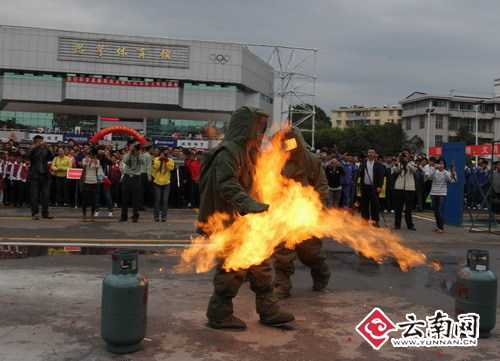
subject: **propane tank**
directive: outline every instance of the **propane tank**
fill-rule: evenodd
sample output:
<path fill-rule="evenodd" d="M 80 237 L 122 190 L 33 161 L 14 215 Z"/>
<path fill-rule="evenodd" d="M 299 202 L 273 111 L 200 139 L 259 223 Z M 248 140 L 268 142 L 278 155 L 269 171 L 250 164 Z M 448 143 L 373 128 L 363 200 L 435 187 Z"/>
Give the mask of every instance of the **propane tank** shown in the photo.
<path fill-rule="evenodd" d="M 489 252 L 484 250 L 470 249 L 467 253 L 467 265 L 463 269 L 459 270 L 456 281 L 455 296 L 455 315 L 466 313 L 477 313 L 480 317 L 480 330 L 479 337 L 484 338 L 490 336 L 490 331 L 494 328 L 496 321 L 497 280 L 495 276 L 489 269 Z"/>
<path fill-rule="evenodd" d="M 138 274 L 138 251 L 126 250 L 117 250 L 112 253 L 112 273 L 103 280 L 101 314 L 101 336 L 107 344 L 107 349 L 114 353 L 130 353 L 139 350 L 141 341 L 146 336 L 147 320 L 148 280 L 142 274 Z"/>

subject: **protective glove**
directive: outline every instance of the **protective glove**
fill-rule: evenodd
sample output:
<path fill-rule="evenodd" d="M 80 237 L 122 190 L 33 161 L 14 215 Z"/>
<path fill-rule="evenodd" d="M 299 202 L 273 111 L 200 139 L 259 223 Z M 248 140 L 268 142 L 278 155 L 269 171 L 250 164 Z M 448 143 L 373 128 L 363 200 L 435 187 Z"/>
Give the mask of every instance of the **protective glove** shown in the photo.
<path fill-rule="evenodd" d="M 242 211 L 242 215 L 245 215 L 249 213 L 261 213 L 266 211 L 269 209 L 269 205 L 256 201 L 251 203 L 250 203 L 247 208 L 243 213 Z"/>

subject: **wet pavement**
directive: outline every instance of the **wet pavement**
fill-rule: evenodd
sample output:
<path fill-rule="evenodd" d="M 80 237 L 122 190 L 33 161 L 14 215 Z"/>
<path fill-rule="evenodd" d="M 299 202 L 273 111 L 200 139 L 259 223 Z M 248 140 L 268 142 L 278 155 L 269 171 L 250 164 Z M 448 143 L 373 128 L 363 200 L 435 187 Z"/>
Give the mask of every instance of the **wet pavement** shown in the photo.
<path fill-rule="evenodd" d="M 216 331 L 206 327 L 205 309 L 212 290 L 213 272 L 202 274 L 175 274 L 171 269 L 178 261 L 178 255 L 194 233 L 195 212 L 191 210 L 169 210 L 168 223 L 154 222 L 151 211 L 143 211 L 139 223 L 119 223 L 117 218 L 100 217 L 96 223 L 82 223 L 78 210 L 58 208 L 52 210 L 56 220 L 31 221 L 28 209 L 0 208 L 1 244 L 30 244 L 33 250 L 43 251 L 42 244 L 119 247 L 130 246 L 144 250 L 139 259 L 139 269 L 150 281 L 148 312 L 148 330 L 140 352 L 124 355 L 108 353 L 100 336 L 100 309 L 102 280 L 111 270 L 111 258 L 106 255 L 41 256 L 0 260 L 0 361 L 57 360 L 83 360 L 87 361 L 114 360 L 387 360 L 500 360 L 500 333 L 497 325 L 489 339 L 480 339 L 477 347 L 394 348 L 389 342 L 375 351 L 354 329 L 374 307 L 379 307 L 394 323 L 405 321 L 406 313 L 414 313 L 421 319 L 433 315 L 436 310 L 442 310 L 452 317 L 454 308 L 453 285 L 457 272 L 464 265 L 467 249 L 478 248 L 490 251 L 490 266 L 495 275 L 500 275 L 500 236 L 486 233 L 470 233 L 467 229 L 449 226 L 442 235 L 433 234 L 434 222 L 421 218 L 414 219 L 418 231 L 398 230 L 410 247 L 422 251 L 431 259 L 438 260 L 443 268 L 438 273 L 425 265 L 403 273 L 391 260 L 378 264 L 354 253 L 351 249 L 332 240 L 325 240 L 325 250 L 333 273 L 327 290 L 319 293 L 311 291 L 312 282 L 306 268 L 297 261 L 291 298 L 282 301 L 282 306 L 294 313 L 296 320 L 291 328 L 270 328 L 259 325 L 253 294 L 245 283 L 234 301 L 236 315 L 247 322 L 248 330 L 241 332 Z M 392 216 L 387 215 L 387 222 L 391 224 Z"/>

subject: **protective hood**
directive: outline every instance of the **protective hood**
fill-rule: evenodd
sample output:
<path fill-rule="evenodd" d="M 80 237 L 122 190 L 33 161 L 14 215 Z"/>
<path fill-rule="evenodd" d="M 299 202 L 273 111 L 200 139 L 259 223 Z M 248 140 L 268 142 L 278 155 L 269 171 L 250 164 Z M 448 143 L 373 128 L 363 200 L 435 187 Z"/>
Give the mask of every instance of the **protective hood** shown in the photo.
<path fill-rule="evenodd" d="M 285 135 L 283 142 L 287 144 L 287 148 L 291 145 L 296 145 L 294 149 L 289 149 L 286 151 L 290 152 L 290 156 L 283 170 L 283 175 L 289 178 L 296 179 L 308 174 L 309 170 L 309 162 L 312 155 L 309 151 L 306 143 L 300 131 L 293 126 Z M 291 142 L 292 138 L 295 142 Z"/>
<path fill-rule="evenodd" d="M 264 134 L 266 128 L 269 115 L 261 109 L 250 106 L 241 106 L 233 113 L 227 130 L 224 137 L 224 141 L 245 142 L 250 139 L 257 139 Z"/>

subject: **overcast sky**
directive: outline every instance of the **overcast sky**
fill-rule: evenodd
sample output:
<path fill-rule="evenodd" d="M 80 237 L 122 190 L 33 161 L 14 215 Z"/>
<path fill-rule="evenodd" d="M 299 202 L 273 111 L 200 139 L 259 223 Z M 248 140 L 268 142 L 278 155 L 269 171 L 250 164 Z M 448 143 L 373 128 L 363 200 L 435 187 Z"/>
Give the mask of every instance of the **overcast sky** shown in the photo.
<path fill-rule="evenodd" d="M 315 102 L 327 112 L 333 107 L 357 105 L 369 106 L 394 105 L 414 91 L 447 94 L 453 89 L 456 93 L 480 96 L 492 96 L 493 80 L 500 76 L 500 47 L 497 42 L 500 31 L 500 0 L 301 0 L 276 1 L 272 0 L 98 0 L 1 0 L 0 5 L 0 24 L 119 34 L 293 46 L 318 49 L 316 72 L 317 77 Z"/>

